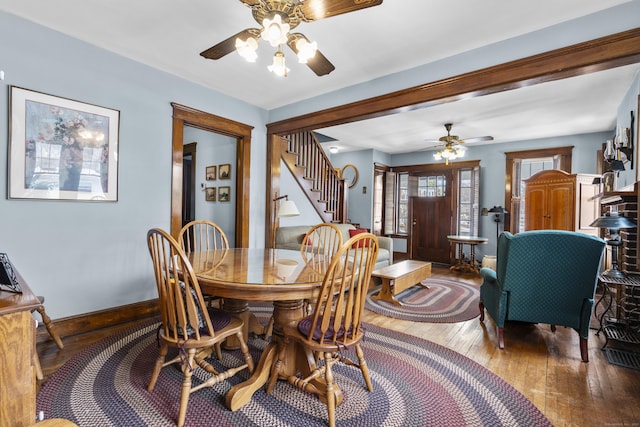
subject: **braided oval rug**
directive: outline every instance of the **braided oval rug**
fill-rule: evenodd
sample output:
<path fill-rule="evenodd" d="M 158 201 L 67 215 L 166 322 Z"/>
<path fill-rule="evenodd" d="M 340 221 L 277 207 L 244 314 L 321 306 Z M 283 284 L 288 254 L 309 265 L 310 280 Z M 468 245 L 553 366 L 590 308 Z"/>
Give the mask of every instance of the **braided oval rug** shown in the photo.
<path fill-rule="evenodd" d="M 419 322 L 436 323 L 454 323 L 469 320 L 479 316 L 479 286 L 472 284 L 445 279 L 435 278 L 430 278 L 420 282 L 426 286 L 416 285 L 400 293 L 396 298 L 403 305 L 398 305 L 385 301 L 371 298 L 379 293 L 380 285 L 369 291 L 366 300 L 365 307 L 375 313 L 394 318 Z"/>
<path fill-rule="evenodd" d="M 529 400 L 502 379 L 468 358 L 439 345 L 407 335 L 368 324 L 363 347 L 373 382 L 374 392 L 367 391 L 359 370 L 339 364 L 335 366 L 336 379 L 344 393 L 344 403 L 337 408 L 337 425 L 349 426 L 550 426 L 549 421 Z M 157 323 L 148 323 L 136 329 L 121 332 L 89 347 L 71 359 L 46 381 L 37 397 L 37 411 L 44 411 L 47 418 L 66 418 L 81 426 L 173 426 L 177 415 L 181 380 L 181 371 L 170 367 L 163 369 L 153 393 L 145 390 L 158 349 L 156 339 Z M 190 397 L 185 426 L 325 426 L 327 422 L 326 406 L 313 396 L 307 394 L 280 380 L 270 396 L 263 389 L 257 391 L 249 403 L 234 413 L 224 407 L 224 396 L 231 386 L 247 378 L 247 371 L 243 371 L 230 380 L 195 392 Z M 256 363 L 267 341 L 258 338 L 250 338 L 250 347 Z M 211 360 L 215 364 L 238 364 L 241 356 L 238 351 L 224 352 L 223 361 Z M 194 372 L 194 384 L 201 382 L 202 370 Z"/>

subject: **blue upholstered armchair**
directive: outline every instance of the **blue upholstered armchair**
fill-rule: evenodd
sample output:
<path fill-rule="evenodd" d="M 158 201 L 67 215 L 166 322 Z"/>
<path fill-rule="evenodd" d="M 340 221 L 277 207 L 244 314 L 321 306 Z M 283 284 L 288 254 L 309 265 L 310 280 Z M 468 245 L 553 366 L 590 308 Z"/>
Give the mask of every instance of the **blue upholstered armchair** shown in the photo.
<path fill-rule="evenodd" d="M 483 283 L 480 289 L 480 321 L 484 321 L 484 312 L 485 308 L 497 326 L 498 331 L 499 347 L 504 348 L 503 329 L 506 321 L 518 321 L 550 324 L 553 332 L 556 325 L 570 327 L 576 330 L 580 337 L 580 348 L 582 360 L 588 362 L 587 343 L 590 319 L 594 304 L 594 297 L 601 260 L 605 243 L 602 239 L 577 232 L 553 230 L 538 230 L 519 233 L 514 235 L 506 231 L 500 235 L 498 243 L 496 271 L 486 268 L 481 269 Z"/>

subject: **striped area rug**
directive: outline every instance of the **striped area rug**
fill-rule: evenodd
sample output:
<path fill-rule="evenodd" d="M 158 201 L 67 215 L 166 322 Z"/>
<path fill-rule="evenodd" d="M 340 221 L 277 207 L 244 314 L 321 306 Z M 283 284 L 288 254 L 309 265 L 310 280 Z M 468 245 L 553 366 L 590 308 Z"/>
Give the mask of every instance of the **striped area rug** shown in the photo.
<path fill-rule="evenodd" d="M 410 288 L 395 297 L 404 305 L 401 306 L 388 302 L 371 298 L 379 292 L 380 287 L 378 286 L 369 291 L 365 305 L 367 309 L 379 314 L 403 320 L 432 323 L 454 323 L 468 320 L 478 316 L 480 312 L 478 307 L 479 299 L 479 287 L 472 284 L 445 279 L 435 278 L 429 278 L 421 282 L 429 288 L 417 285 Z"/>
<path fill-rule="evenodd" d="M 434 343 L 368 324 L 363 347 L 372 378 L 374 391 L 368 392 L 357 369 L 339 364 L 335 367 L 336 379 L 344 393 L 344 403 L 337 408 L 337 425 L 345 426 L 551 426 L 549 422 L 536 407 L 514 388 L 490 371 L 462 355 Z M 181 376 L 178 369 L 163 369 L 154 392 L 147 392 L 146 387 L 157 352 L 156 333 L 158 325 L 149 323 L 137 329 L 123 332 L 91 346 L 68 361 L 45 383 L 37 397 L 37 411 L 44 411 L 47 418 L 59 417 L 68 419 L 81 426 L 173 426 L 177 415 Z M 248 404 L 233 413 L 224 407 L 224 396 L 231 386 L 248 377 L 245 371 L 231 380 L 191 394 L 185 426 L 326 426 L 327 418 L 325 404 L 280 380 L 270 396 L 262 389 L 258 390 Z M 258 338 L 250 338 L 250 348 L 256 361 L 267 342 Z M 223 361 L 211 360 L 214 364 L 238 363 L 240 352 L 224 352 Z M 194 372 L 194 383 L 201 382 L 203 377 L 201 370 Z"/>

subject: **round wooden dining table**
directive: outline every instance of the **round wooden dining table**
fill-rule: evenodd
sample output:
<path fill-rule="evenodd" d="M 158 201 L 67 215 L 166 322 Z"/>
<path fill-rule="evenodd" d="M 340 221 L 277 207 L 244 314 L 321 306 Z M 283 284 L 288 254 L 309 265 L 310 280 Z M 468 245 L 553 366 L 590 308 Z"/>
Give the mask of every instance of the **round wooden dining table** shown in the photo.
<path fill-rule="evenodd" d="M 224 301 L 224 310 L 241 317 L 245 322 L 245 338 L 251 333 L 263 333 L 264 328 L 255 318 L 248 308 L 248 301 L 268 301 L 274 303 L 274 322 L 272 339 L 264 350 L 253 374 L 248 380 L 231 388 L 226 397 L 226 404 L 229 409 L 236 410 L 249 402 L 253 393 L 266 383 L 272 374 L 286 378 L 299 372 L 306 377 L 315 367 L 315 358 L 296 344 L 285 344 L 282 338 L 282 326 L 302 319 L 306 314 L 304 308 L 304 299 L 314 300 L 317 296 L 330 260 L 321 256 L 307 258 L 299 251 L 279 249 L 235 248 L 230 249 L 188 253 L 188 255 L 203 293 L 223 297 Z M 277 352 L 284 354 L 284 363 L 275 366 Z M 335 393 L 339 403 L 342 399 L 341 390 Z"/>

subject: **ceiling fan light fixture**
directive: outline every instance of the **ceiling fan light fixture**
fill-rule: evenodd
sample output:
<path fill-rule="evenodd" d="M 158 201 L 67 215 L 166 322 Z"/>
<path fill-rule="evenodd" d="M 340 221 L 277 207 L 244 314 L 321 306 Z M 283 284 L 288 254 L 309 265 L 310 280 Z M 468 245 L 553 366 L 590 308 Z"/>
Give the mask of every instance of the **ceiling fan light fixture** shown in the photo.
<path fill-rule="evenodd" d="M 268 66 L 268 70 L 273 73 L 281 77 L 286 77 L 290 70 L 286 66 L 284 53 L 279 49 L 274 55 L 272 65 Z"/>
<path fill-rule="evenodd" d="M 434 160 L 439 161 L 445 158 L 445 164 L 448 166 L 449 160 L 453 160 L 464 157 L 465 152 L 467 148 L 460 145 L 447 144 L 442 150 L 437 151 L 434 155 Z"/>
<path fill-rule="evenodd" d="M 296 41 L 296 46 L 297 54 L 299 62 L 305 64 L 311 59 L 315 56 L 318 48 L 317 46 L 317 42 L 310 42 L 303 38 L 298 38 Z"/>
<path fill-rule="evenodd" d="M 286 16 L 284 22 L 281 14 L 274 11 L 273 13 L 264 18 L 262 25 L 263 29 L 261 33 L 261 37 L 270 43 L 272 47 L 275 47 L 286 43 L 288 39 L 288 35 L 290 28 Z"/>
<path fill-rule="evenodd" d="M 237 51 L 240 56 L 249 62 L 255 62 L 257 58 L 258 41 L 253 37 L 249 37 L 244 41 L 237 37 L 235 45 Z"/>

